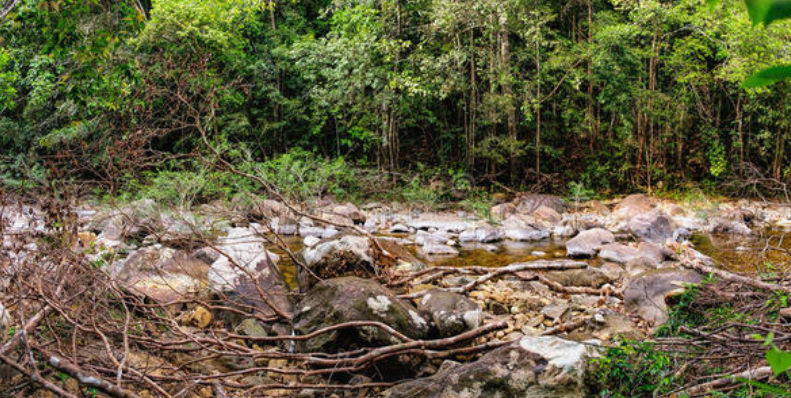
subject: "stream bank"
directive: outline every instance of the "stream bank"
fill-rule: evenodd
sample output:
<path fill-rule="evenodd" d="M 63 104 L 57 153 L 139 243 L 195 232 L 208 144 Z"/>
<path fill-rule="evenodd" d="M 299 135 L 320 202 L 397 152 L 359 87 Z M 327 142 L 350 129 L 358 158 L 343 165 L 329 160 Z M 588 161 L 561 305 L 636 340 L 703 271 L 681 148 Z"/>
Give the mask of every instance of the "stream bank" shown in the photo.
<path fill-rule="evenodd" d="M 524 194 L 491 209 L 489 219 L 462 212 L 415 212 L 393 206 L 328 203 L 299 216 L 279 203 L 265 200 L 248 210 L 212 204 L 189 211 L 167 211 L 145 201 L 120 209 L 77 208 L 75 249 L 131 293 L 170 312 L 173 324 L 153 333 L 168 349 L 135 334 L 135 355 L 151 355 L 165 365 L 158 367 L 167 377 L 188 380 L 215 374 L 226 390 L 265 393 L 269 396 L 327 396 L 350 388 L 368 395 L 421 396 L 503 395 L 568 397 L 590 395 L 593 387 L 586 384 L 590 360 L 621 335 L 640 341 L 667 320 L 667 300 L 678 295 L 683 283 L 699 283 L 705 276 L 678 266 L 678 245 L 710 255 L 730 270 L 744 271 L 742 260 L 717 257 L 719 239 L 742 242 L 746 248 L 759 248 L 763 231 L 776 238 L 789 219 L 786 207 L 746 202 L 693 208 L 638 195 L 607 203 L 591 202 L 571 207 L 555 196 Z M 47 232 L 46 222 L 33 207 L 18 212 L 13 205 L 4 218 L 7 224 L 6 247 L 21 247 L 19 237 L 30 231 Z M 29 247 L 8 252 L 11 263 L 23 264 L 34 258 Z M 85 350 L 81 363 L 103 362 L 101 350 Z M 13 288 L 6 288 L 2 302 L 13 302 Z M 198 340 L 204 347 L 197 351 L 187 345 Z M 140 325 L 152 322 L 141 316 Z M 19 309 L 9 305 L 11 315 Z M 166 378 L 156 381 L 170 386 Z"/>

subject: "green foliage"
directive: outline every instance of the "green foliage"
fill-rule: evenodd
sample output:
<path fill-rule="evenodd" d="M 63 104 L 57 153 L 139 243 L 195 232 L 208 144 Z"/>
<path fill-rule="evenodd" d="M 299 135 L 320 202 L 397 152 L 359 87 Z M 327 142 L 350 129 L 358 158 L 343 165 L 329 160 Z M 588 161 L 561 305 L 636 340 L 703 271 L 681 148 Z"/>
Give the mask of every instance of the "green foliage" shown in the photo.
<path fill-rule="evenodd" d="M 767 86 L 789 78 L 791 78 L 791 65 L 784 65 L 780 66 L 775 66 L 761 70 L 752 75 L 743 83 L 743 87 L 748 88 L 755 88 Z"/>
<path fill-rule="evenodd" d="M 207 153 L 201 131 L 236 162 L 263 163 L 299 146 L 323 159 L 342 158 L 344 163 L 393 173 L 392 189 L 405 188 L 403 197 L 430 203 L 473 195 L 477 183 L 493 180 L 519 188 L 537 183 L 560 192 L 572 180 L 600 193 L 679 187 L 694 181 L 714 187 L 737 175 L 743 162 L 753 163 L 760 172 L 786 183 L 791 182 L 789 168 L 791 85 L 771 84 L 787 76 L 791 55 L 787 50 L 791 25 L 778 21 L 787 16 L 787 2 L 765 0 L 725 1 L 713 8 L 694 0 L 636 2 L 619 0 L 570 5 L 553 0 L 392 2 L 363 0 L 286 2 L 234 0 L 156 0 L 150 3 L 134 1 L 27 0 L 19 2 L 0 26 L 0 143 L 5 171 L 17 166 L 17 154 L 39 162 L 56 157 L 87 178 L 109 183 L 125 173 L 172 171 L 171 166 L 145 162 L 156 155 Z M 293 195 L 314 198 L 321 188 L 313 187 Z M 292 189 L 300 188 L 286 178 L 273 176 Z M 430 186 L 437 181 L 445 185 L 438 191 Z"/>
<path fill-rule="evenodd" d="M 791 18 L 791 3 L 784 0 L 745 0 L 750 17 L 755 25 L 761 23 L 768 25 L 774 21 Z"/>
<path fill-rule="evenodd" d="M 244 166 L 295 200 L 311 202 L 320 199 L 322 195 L 333 195 L 337 197 L 342 197 L 354 191 L 357 181 L 354 170 L 343 158 L 325 159 L 315 154 L 299 148 L 294 148 L 288 152 L 263 163 L 249 163 Z"/>
<path fill-rule="evenodd" d="M 599 396 L 603 397 L 622 398 L 653 397 L 668 393 L 673 389 L 674 376 L 671 372 L 671 365 L 674 359 L 661 351 L 657 350 L 653 343 L 621 340 L 612 346 L 607 348 L 605 354 L 600 358 L 593 359 L 593 363 L 599 367 L 594 382 L 600 389 Z"/>
<path fill-rule="evenodd" d="M 577 205 L 582 202 L 593 199 L 596 195 L 595 191 L 588 189 L 580 182 L 573 181 L 568 184 L 568 196 L 571 201 Z"/>
<path fill-rule="evenodd" d="M 145 199 L 150 199 L 162 206 L 183 208 L 187 209 L 194 205 L 205 203 L 215 200 L 228 200 L 240 193 L 249 193 L 254 191 L 254 187 L 248 180 L 230 173 L 207 169 L 199 164 L 193 164 L 189 162 L 172 162 L 169 167 L 154 171 L 148 171 L 135 175 L 129 175 L 126 182 L 115 196 L 117 200 L 130 201 Z"/>

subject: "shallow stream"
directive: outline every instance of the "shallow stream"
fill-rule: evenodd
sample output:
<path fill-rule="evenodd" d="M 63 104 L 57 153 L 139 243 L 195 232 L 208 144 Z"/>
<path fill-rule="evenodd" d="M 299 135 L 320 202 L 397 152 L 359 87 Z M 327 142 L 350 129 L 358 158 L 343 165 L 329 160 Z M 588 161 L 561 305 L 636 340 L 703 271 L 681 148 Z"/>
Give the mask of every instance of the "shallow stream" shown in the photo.
<path fill-rule="evenodd" d="M 771 229 L 749 236 L 708 234 L 704 233 L 693 235 L 690 239 L 696 249 L 715 260 L 726 270 L 750 274 L 769 274 L 779 268 L 785 269 L 791 262 L 791 234 L 788 230 Z M 525 262 L 545 259 L 549 260 L 566 258 L 565 240 L 546 239 L 534 242 L 522 242 L 504 241 L 493 244 L 464 243 L 459 248 L 460 255 L 454 256 L 427 256 L 420 254 L 417 246 L 411 245 L 406 247 L 429 266 L 442 266 L 465 267 L 473 266 L 500 267 L 519 262 Z M 282 250 L 272 250 L 281 256 L 280 268 L 288 285 L 295 289 L 297 285 L 294 264 Z M 304 247 L 301 238 L 292 237 L 285 240 L 292 252 L 296 253 Z M 600 262 L 599 258 L 588 260 L 594 265 Z M 393 236 L 406 239 L 406 234 Z M 619 241 L 629 241 L 624 237 L 620 237 Z"/>

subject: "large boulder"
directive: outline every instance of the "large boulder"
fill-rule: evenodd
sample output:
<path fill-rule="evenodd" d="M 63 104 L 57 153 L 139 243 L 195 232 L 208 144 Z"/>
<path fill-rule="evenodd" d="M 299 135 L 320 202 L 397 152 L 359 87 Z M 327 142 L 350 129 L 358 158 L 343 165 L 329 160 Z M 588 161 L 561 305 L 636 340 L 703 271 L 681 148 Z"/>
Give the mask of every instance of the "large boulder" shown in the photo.
<path fill-rule="evenodd" d="M 367 237 L 355 235 L 344 235 L 338 238 L 325 239 L 311 247 L 307 247 L 297 253 L 297 257 L 311 272 L 300 266 L 297 270 L 297 280 L 301 290 L 306 291 L 318 281 L 310 272 L 323 279 L 351 275 L 365 277 L 371 277 L 376 275 L 374 256 L 374 252 L 370 241 Z"/>
<path fill-rule="evenodd" d="M 559 223 L 563 218 L 560 213 L 553 208 L 545 205 L 542 205 L 532 212 L 531 215 L 538 220 L 541 221 L 547 225 L 553 225 Z"/>
<path fill-rule="evenodd" d="M 167 303 L 183 299 L 185 295 L 195 294 L 205 290 L 208 286 L 207 275 L 209 271 L 209 265 L 197 258 L 187 253 L 158 245 L 153 245 L 132 252 L 127 258 L 114 262 L 109 269 L 110 275 L 121 284 L 132 291 L 146 296 L 160 303 Z"/>
<path fill-rule="evenodd" d="M 490 217 L 495 220 L 503 220 L 516 213 L 517 211 L 516 206 L 511 203 L 502 203 L 491 207 L 490 212 Z"/>
<path fill-rule="evenodd" d="M 359 224 L 363 224 L 366 220 L 366 216 L 358 207 L 351 203 L 345 203 L 347 204 L 331 206 L 331 213 L 337 215 L 351 219 L 354 223 Z"/>
<path fill-rule="evenodd" d="M 617 204 L 610 216 L 615 222 L 627 221 L 636 216 L 651 211 L 655 206 L 652 200 L 645 195 L 641 194 L 634 194 L 626 197 Z"/>
<path fill-rule="evenodd" d="M 744 211 L 733 210 L 729 211 L 724 211 L 715 216 L 710 218 L 708 224 L 705 228 L 706 232 L 718 234 L 747 235 L 752 235 L 752 230 L 748 225 L 751 221 L 753 217 L 751 213 Z"/>
<path fill-rule="evenodd" d="M 312 274 L 324 279 L 345 276 L 374 277 L 378 271 L 387 270 L 394 266 L 415 270 L 425 266 L 422 262 L 395 241 L 390 239 L 377 239 L 378 244 L 386 252 L 385 256 L 380 255 L 377 247 L 373 245 L 370 239 L 364 236 L 347 234 L 322 240 L 307 247 L 297 253 L 297 257 L 307 268 L 298 267 L 297 272 L 297 281 L 301 290 L 306 291 L 318 281 Z"/>
<path fill-rule="evenodd" d="M 502 224 L 503 231 L 505 238 L 515 241 L 534 241 L 544 239 L 549 236 L 549 230 L 533 217 L 529 215 L 517 214 L 508 217 Z"/>
<path fill-rule="evenodd" d="M 666 215 L 658 210 L 654 210 L 634 216 L 630 219 L 627 224 L 629 232 L 636 236 L 638 239 L 661 244 L 672 238 L 674 229 L 673 221 Z"/>
<path fill-rule="evenodd" d="M 315 285 L 296 306 L 296 312 L 293 318 L 294 334 L 305 335 L 320 329 L 347 322 L 362 321 L 374 321 L 383 323 L 408 337 L 418 339 L 427 337 L 429 330 L 428 322 L 420 316 L 417 310 L 410 304 L 401 300 L 374 280 L 355 277 L 344 277 L 325 280 Z M 378 327 L 366 326 L 362 327 L 343 328 L 316 336 L 304 342 L 299 348 L 306 352 L 325 352 L 332 353 L 341 350 L 385 345 L 400 342 L 394 336 Z"/>
<path fill-rule="evenodd" d="M 483 314 L 478 304 L 461 294 L 449 292 L 437 289 L 433 289 L 424 295 L 419 302 L 418 309 L 436 330 L 441 337 L 449 337 L 480 326 L 483 321 Z"/>
<path fill-rule="evenodd" d="M 610 232 L 601 228 L 594 228 L 580 233 L 566 243 L 566 248 L 568 256 L 573 257 L 590 257 L 595 256 L 602 246 L 615 242 L 615 236 Z"/>
<path fill-rule="evenodd" d="M 525 193 L 520 193 L 514 201 L 517 208 L 518 212 L 529 214 L 534 212 L 543 206 L 551 209 L 558 213 L 564 213 L 566 205 L 562 198 L 552 195 Z"/>
<path fill-rule="evenodd" d="M 227 236 L 220 238 L 216 250 L 210 249 L 218 252 L 217 259 L 212 263 L 208 272 L 208 282 L 213 292 L 225 300 L 253 309 L 262 316 L 269 317 L 277 314 L 282 315 L 290 315 L 292 308 L 289 289 L 282 274 L 276 265 L 280 257 L 264 248 L 264 239 L 252 228 L 231 228 Z"/>
<path fill-rule="evenodd" d="M 551 398 L 576 398 L 589 396 L 590 392 L 585 384 L 585 379 L 591 370 L 590 359 L 597 355 L 596 350 L 589 345 L 549 336 L 538 336 L 534 337 L 524 337 L 518 341 L 490 352 L 475 362 L 452 366 L 444 366 L 435 374 L 429 377 L 414 380 L 397 385 L 387 390 L 381 396 L 385 398 L 466 398 L 470 397 L 489 398 L 520 397 Z"/>
<path fill-rule="evenodd" d="M 701 275 L 693 271 L 673 268 L 664 268 L 643 272 L 634 278 L 624 292 L 624 302 L 626 310 L 656 325 L 666 322 L 668 318 L 666 299 L 669 293 L 682 290 L 685 284 L 697 283 L 702 280 Z"/>
<path fill-rule="evenodd" d="M 279 261 L 279 256 L 265 249 L 264 245 L 265 241 L 253 228 L 231 228 L 226 236 L 219 239 L 217 250 L 221 256 L 212 264 L 208 274 L 208 278 L 212 289 L 222 292 L 233 291 L 242 280 L 248 279 L 250 275 L 256 276 L 265 269 L 268 269 Z"/>

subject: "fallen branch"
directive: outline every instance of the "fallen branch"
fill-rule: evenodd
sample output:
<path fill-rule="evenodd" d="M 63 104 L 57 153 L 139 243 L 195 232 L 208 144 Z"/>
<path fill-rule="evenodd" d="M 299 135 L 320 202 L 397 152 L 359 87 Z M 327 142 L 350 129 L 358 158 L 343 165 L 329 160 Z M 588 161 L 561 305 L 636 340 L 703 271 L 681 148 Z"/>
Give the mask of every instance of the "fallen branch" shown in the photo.
<path fill-rule="evenodd" d="M 742 382 L 742 380 L 761 380 L 772 376 L 773 372 L 769 366 L 763 366 L 761 367 L 753 368 L 736 374 L 730 375 L 688 388 L 680 392 L 679 395 L 687 395 L 692 396 L 709 392 L 715 389 L 724 387 Z"/>

